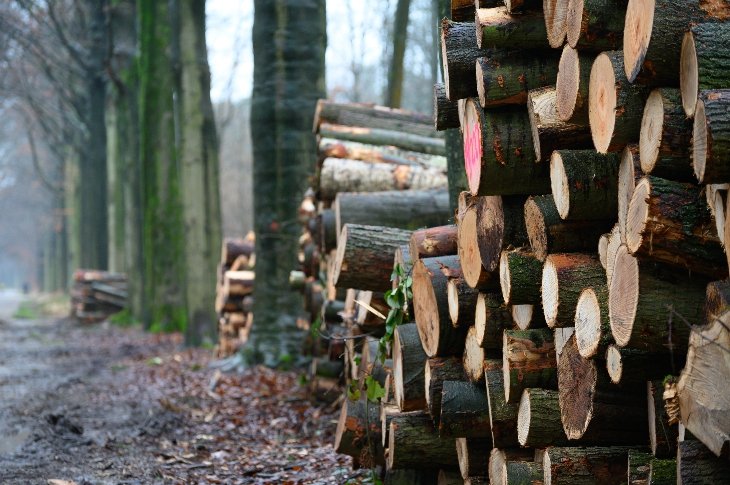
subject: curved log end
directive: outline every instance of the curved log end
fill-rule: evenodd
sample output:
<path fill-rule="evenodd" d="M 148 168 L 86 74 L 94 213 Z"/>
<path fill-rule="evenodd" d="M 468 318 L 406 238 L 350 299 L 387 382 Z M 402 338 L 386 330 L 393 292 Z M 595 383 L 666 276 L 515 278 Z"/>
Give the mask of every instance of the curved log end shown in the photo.
<path fill-rule="evenodd" d="M 576 107 L 580 83 L 580 59 L 578 55 L 578 51 L 567 44 L 563 49 L 560 59 L 556 84 L 556 106 L 559 119 L 567 122 L 572 118 Z M 571 2 L 580 4 L 582 9 L 582 2 Z"/>
<path fill-rule="evenodd" d="M 655 4 L 655 0 L 629 0 L 625 17 L 623 43 L 624 63 L 625 72 L 629 82 L 634 82 L 640 71 L 643 65 L 646 53 L 652 34 Z"/>
<path fill-rule="evenodd" d="M 641 168 L 643 172 L 647 174 L 651 173 L 654 168 L 658 158 L 662 137 L 664 114 L 664 105 L 660 89 L 655 89 L 650 94 L 645 106 L 641 123 L 639 147 Z"/>
<path fill-rule="evenodd" d="M 609 296 L 609 315 L 611 331 L 617 345 L 621 347 L 626 346 L 631 338 L 635 318 L 638 304 L 639 292 L 639 267 L 637 259 L 630 254 L 626 246 L 622 245 L 618 250 L 615 257 L 613 274 L 610 285 Z"/>
<path fill-rule="evenodd" d="M 602 53 L 595 60 L 591 70 L 589 86 L 589 122 L 594 146 L 599 153 L 606 153 L 613 137 L 616 117 L 617 95 L 615 86 L 616 80 L 613 65 L 611 59 L 606 53 Z"/>
<path fill-rule="evenodd" d="M 474 195 L 478 195 L 481 177 L 483 148 L 482 143 L 482 129 L 477 104 L 472 98 L 465 102 L 463 124 L 462 128 L 463 132 L 464 156 L 465 169 L 470 192 Z"/>
<path fill-rule="evenodd" d="M 695 113 L 695 106 L 697 102 L 699 85 L 698 64 L 693 32 L 689 31 L 684 34 L 681 48 L 680 67 L 680 88 L 682 101 L 682 105 L 686 115 L 691 118 Z"/>
<path fill-rule="evenodd" d="M 699 183 L 703 183 L 707 158 L 707 151 L 710 144 L 709 136 L 706 119 L 704 101 L 696 99 L 695 102 L 693 127 L 692 150 L 693 154 L 692 161 L 695 175 Z"/>
<path fill-rule="evenodd" d="M 586 288 L 580 294 L 576 308 L 575 317 L 575 332 L 578 349 L 580 355 L 585 358 L 592 358 L 597 352 L 601 336 L 601 316 L 600 305 L 594 289 L 590 288 Z"/>
<path fill-rule="evenodd" d="M 552 154 L 550 161 L 550 170 L 551 188 L 556 207 L 561 218 L 566 220 L 570 211 L 570 192 L 568 179 L 560 152 L 556 150 Z"/>

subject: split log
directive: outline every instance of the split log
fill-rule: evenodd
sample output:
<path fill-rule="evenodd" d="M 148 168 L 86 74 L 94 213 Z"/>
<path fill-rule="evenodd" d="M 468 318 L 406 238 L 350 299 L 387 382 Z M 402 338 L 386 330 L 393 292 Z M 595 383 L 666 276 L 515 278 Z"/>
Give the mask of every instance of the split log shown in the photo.
<path fill-rule="evenodd" d="M 375 464 L 383 464 L 383 450 L 381 436 L 380 410 L 378 406 L 364 399 L 353 401 L 349 399 L 344 399 L 336 430 L 334 448 L 337 453 L 346 454 L 362 461 L 366 457 L 364 461 Z"/>
<path fill-rule="evenodd" d="M 568 439 L 563 428 L 559 403 L 558 391 L 535 388 L 523 390 L 519 406 L 517 426 L 518 439 L 521 446 L 540 448 L 552 446 L 568 446 Z"/>
<path fill-rule="evenodd" d="M 333 205 L 335 213 L 337 235 L 345 224 L 366 224 L 413 230 L 426 226 L 434 226 L 447 221 L 450 216 L 448 190 L 404 190 L 402 191 L 392 191 L 361 193 L 340 192 L 336 195 Z"/>
<path fill-rule="evenodd" d="M 725 278 L 728 274 L 728 267 L 716 264 L 723 259 L 723 250 L 718 238 L 713 235 L 714 227 L 710 212 L 699 190 L 695 185 L 669 181 L 653 176 L 645 176 L 636 186 L 629 207 L 626 231 L 627 248 L 632 254 L 714 278 Z"/>
<path fill-rule="evenodd" d="M 568 0 L 544 0 L 543 5 L 544 19 L 546 30 L 546 37 L 549 45 L 553 48 L 560 48 L 565 42 L 567 31 Z"/>
<path fill-rule="evenodd" d="M 441 47 L 442 69 L 447 100 L 455 102 L 465 98 L 477 96 L 476 75 L 476 60 L 488 54 L 487 49 L 481 49 L 474 40 L 475 24 L 471 22 L 454 22 L 444 18 L 441 23 Z"/>
<path fill-rule="evenodd" d="M 530 244 L 532 250 L 539 259 L 544 260 L 549 253 L 562 252 L 594 251 L 596 240 L 611 227 L 609 221 L 563 221 L 560 217 L 552 195 L 529 197 L 524 207 L 525 224 Z M 581 234 L 581 237 L 575 237 L 575 234 Z"/>
<path fill-rule="evenodd" d="M 491 436 L 484 438 L 469 438 L 461 437 L 456 439 L 456 446 L 457 454 L 461 476 L 466 479 L 472 476 L 488 476 L 488 456 L 492 448 L 491 440 Z"/>
<path fill-rule="evenodd" d="M 586 288 L 581 292 L 576 306 L 574 323 L 576 339 L 579 353 L 583 358 L 592 358 L 598 355 L 603 355 L 608 347 L 613 341 L 611 333 L 608 306 L 608 287 L 604 284 L 600 284 L 593 287 Z"/>
<path fill-rule="evenodd" d="M 628 144 L 621 153 L 618 177 L 618 201 L 617 205 L 618 213 L 618 225 L 621 241 L 625 243 L 626 225 L 629 205 L 636 185 L 643 176 L 640 160 L 640 150 L 638 145 L 634 144 Z"/>
<path fill-rule="evenodd" d="M 487 114 L 474 98 L 466 100 L 462 130 L 463 134 L 465 167 L 470 192 L 474 195 L 513 195 L 549 193 L 549 167 L 545 164 L 536 163 L 530 125 L 529 115 L 522 109 L 515 107 L 507 107 Z"/>
<path fill-rule="evenodd" d="M 694 181 L 690 160 L 692 133 L 692 122 L 686 118 L 681 103 L 680 90 L 672 88 L 660 88 L 652 91 L 647 99 L 641 123 L 639 142 L 640 149 L 641 169 L 646 174 L 650 174 L 672 180 L 683 181 Z"/>
<path fill-rule="evenodd" d="M 472 382 L 482 382 L 484 378 L 484 366 L 486 353 L 484 348 L 479 345 L 481 343 L 477 337 L 477 328 L 473 326 L 468 328 L 466 340 L 464 346 L 464 351 L 462 360 L 464 371 L 468 379 Z"/>
<path fill-rule="evenodd" d="M 701 93 L 697 101 L 694 115 L 692 155 L 695 176 L 700 183 L 725 183 L 730 181 L 730 172 L 727 161 L 730 156 L 730 118 L 727 113 L 730 108 L 730 89 L 728 90 L 707 91 Z"/>
<path fill-rule="evenodd" d="M 576 306 L 581 293 L 586 288 L 597 287 L 605 283 L 605 272 L 596 256 L 577 253 L 567 254 L 552 254 L 547 257 L 543 270 L 542 281 L 542 302 L 546 322 L 550 328 L 574 326 Z"/>
<path fill-rule="evenodd" d="M 439 424 L 439 433 L 442 438 L 450 437 L 483 438 L 489 438 L 491 434 L 489 419 L 488 402 L 484 384 L 478 384 L 467 381 L 444 381 L 442 389 L 441 414 Z"/>
<path fill-rule="evenodd" d="M 609 290 L 609 315 L 613 337 L 618 346 L 634 348 L 651 352 L 666 352 L 671 351 L 680 354 L 686 349 L 689 332 L 687 326 L 681 323 L 671 325 L 675 312 L 688 322 L 700 322 L 703 314 L 704 292 L 705 283 L 691 279 L 685 275 L 663 275 L 662 279 L 651 273 L 646 265 L 640 266 L 639 261 L 622 245 L 617 252 L 613 276 Z"/>
<path fill-rule="evenodd" d="M 517 421 L 519 404 L 506 403 L 504 388 L 504 379 L 503 372 L 501 368 L 501 361 L 488 361 L 486 364 L 485 376 L 489 410 L 490 423 L 492 434 L 493 446 L 496 448 L 506 448 L 519 446 L 517 435 Z"/>
<path fill-rule="evenodd" d="M 650 444 L 651 453 L 656 457 L 661 458 L 672 458 L 676 456 L 677 445 L 678 441 L 678 427 L 677 423 L 671 423 L 665 407 L 663 398 L 664 386 L 661 380 L 647 381 L 648 420 Z"/>
<path fill-rule="evenodd" d="M 512 305 L 511 307 L 512 321 L 517 328 L 521 330 L 526 330 L 532 328 L 542 328 L 546 326 L 546 323 L 544 319 L 544 312 L 540 303 L 537 305 Z"/>
<path fill-rule="evenodd" d="M 477 47 L 482 48 L 499 48 L 534 49 L 547 48 L 545 23 L 541 12 L 537 11 L 528 12 L 518 15 L 510 15 L 505 7 L 497 7 L 493 8 L 479 8 L 476 12 L 476 31 Z"/>
<path fill-rule="evenodd" d="M 491 50 L 488 56 L 479 58 L 476 63 L 476 79 L 478 96 L 481 106 L 491 108 L 510 104 L 522 105 L 526 104 L 529 90 L 555 84 L 558 73 L 558 59 L 557 55 L 549 51 L 542 52 L 538 55 L 527 55 L 528 51 L 498 50 Z"/>
<path fill-rule="evenodd" d="M 635 141 L 639 136 L 645 102 L 649 94 L 648 88 L 643 86 L 630 83 L 626 76 L 624 68 L 624 53 L 620 51 L 608 51 L 599 54 L 592 66 L 589 85 L 589 119 L 593 141 L 596 149 L 600 153 L 604 153 L 621 150 L 627 143 Z"/>
<path fill-rule="evenodd" d="M 591 150 L 565 150 L 561 149 L 553 151 L 550 160 L 550 174 L 553 199 L 561 218 L 565 220 L 605 220 L 615 217 L 617 209 L 619 154 L 601 154 Z"/>
<path fill-rule="evenodd" d="M 422 258 L 414 264 L 412 285 L 414 314 L 423 347 L 428 357 L 455 355 L 461 354 L 466 336 L 466 328 L 456 328 L 452 326 L 449 312 L 447 288 L 448 272 L 460 271 L 459 260 L 457 256 L 445 256 L 434 258 Z"/>
<path fill-rule="evenodd" d="M 549 161 L 554 150 L 559 149 L 575 149 L 592 148 L 590 129 L 587 123 L 580 124 L 562 121 L 558 116 L 556 104 L 556 88 L 552 86 L 529 90 L 527 104 L 536 162 L 545 162 Z"/>
<path fill-rule="evenodd" d="M 513 328 L 513 322 L 510 310 L 503 304 L 502 300 L 497 294 L 489 293 L 480 293 L 477 299 L 477 303 L 475 313 L 475 329 L 476 345 L 492 353 L 501 351 L 502 347 L 502 334 L 503 330 Z"/>
<path fill-rule="evenodd" d="M 390 145 L 375 145 L 331 138 L 321 138 L 318 143 L 318 154 L 320 161 L 329 158 L 339 158 L 363 161 L 373 163 L 379 163 L 399 165 L 409 165 L 445 169 L 446 163 L 445 157 L 441 155 L 432 155 L 420 152 L 406 150 Z"/>
<path fill-rule="evenodd" d="M 727 23 L 706 22 L 691 26 L 690 30 L 685 33 L 682 43 L 679 72 L 682 103 L 685 114 L 691 118 L 695 113 L 698 96 L 702 91 L 727 88 L 729 79 L 727 74 L 730 67 L 730 33 Z"/>
<path fill-rule="evenodd" d="M 514 448 L 510 449 L 503 449 L 493 448 L 489 455 L 488 466 L 490 483 L 494 485 L 507 485 L 514 483 L 526 485 L 529 484 L 542 485 L 542 472 L 539 476 L 533 478 L 522 472 L 526 466 L 530 470 L 535 464 L 539 466 L 541 471 L 542 460 L 533 462 L 535 452 L 529 449 Z M 508 473 L 508 465 L 512 468 L 511 473 Z"/>
<path fill-rule="evenodd" d="M 503 378 L 505 397 L 505 401 L 509 403 L 519 403 L 523 390 L 529 388 L 557 389 L 557 365 L 552 330 L 546 329 L 520 330 L 505 330 L 503 334 Z"/>
<path fill-rule="evenodd" d="M 325 123 L 320 126 L 319 134 L 323 137 L 332 138 L 345 141 L 349 141 L 378 146 L 390 146 L 405 150 L 443 157 L 446 153 L 444 139 L 432 136 L 424 136 L 380 128 L 352 127 Z M 429 129 L 433 130 L 432 124 Z"/>
<path fill-rule="evenodd" d="M 378 128 L 424 136 L 432 136 L 436 135 L 429 116 L 416 112 L 364 103 L 339 103 L 321 98 L 317 103 L 315 111 L 313 132 L 322 135 L 321 129 L 323 124 L 337 125 L 353 127 Z"/>
<path fill-rule="evenodd" d="M 500 260 L 500 282 L 504 303 L 510 305 L 530 305 L 539 304 L 541 300 L 540 287 L 540 282 L 542 271 L 542 261 L 531 252 L 521 249 L 503 251 Z"/>
<path fill-rule="evenodd" d="M 393 378 L 395 401 L 401 411 L 419 410 L 426 408 L 426 399 L 424 379 L 425 364 L 428 358 L 423 350 L 420 340 L 416 323 L 398 325 L 394 332 L 394 342 L 392 351 L 393 361 Z"/>
<path fill-rule="evenodd" d="M 566 38 L 569 46 L 586 52 L 590 51 L 597 52 L 622 48 L 622 37 L 626 8 L 626 0 L 569 0 L 566 22 L 567 33 Z"/>
<path fill-rule="evenodd" d="M 705 305 L 705 314 L 703 322 L 705 324 L 711 323 L 730 310 L 730 281 L 724 280 L 722 281 L 716 281 L 708 283 L 706 290 Z"/>
<path fill-rule="evenodd" d="M 357 288 L 366 290 L 383 291 L 390 289 L 390 275 L 392 271 L 392 254 L 399 245 L 408 243 L 410 232 L 405 230 L 376 226 L 371 226 L 352 224 L 346 224 L 343 228 L 339 238 L 334 275 L 335 286 L 346 288 Z"/>
<path fill-rule="evenodd" d="M 686 440 L 678 443 L 677 464 L 677 484 L 685 485 L 700 484 L 712 484 L 727 483 L 727 480 L 730 475 L 730 462 L 724 457 L 716 457 L 700 440 Z"/>
<path fill-rule="evenodd" d="M 240 256 L 246 256 L 250 258 L 255 249 L 255 243 L 249 240 L 238 238 L 225 238 L 222 244 L 221 253 L 221 263 L 224 265 L 232 265 L 235 260 Z"/>
<path fill-rule="evenodd" d="M 714 454 L 727 456 L 730 451 L 730 400 L 728 396 L 727 384 L 730 373 L 730 361 L 728 357 L 730 346 L 730 313 L 725 313 L 704 327 L 694 327 L 690 335 L 687 362 L 677 384 L 681 421 L 692 434 L 703 442 Z"/>
<path fill-rule="evenodd" d="M 387 463 L 387 469 L 415 468 L 454 468 L 459 465 L 454 439 L 441 439 L 429 416 L 424 412 L 410 412 L 393 416 L 390 424 Z"/>
<path fill-rule="evenodd" d="M 449 278 L 447 285 L 448 302 L 450 319 L 454 327 L 468 327 L 474 325 L 475 312 L 478 294 L 478 290 L 470 287 L 466 282 L 462 275 Z"/>
<path fill-rule="evenodd" d="M 458 230 L 456 225 L 444 225 L 446 226 L 430 227 L 416 230 L 411 234 L 409 246 L 409 253 L 411 258 L 414 262 L 423 257 L 427 258 L 458 254 L 457 243 Z"/>
<path fill-rule="evenodd" d="M 640 350 L 628 348 L 621 348 L 613 344 L 607 348 L 605 356 L 607 372 L 612 384 L 619 384 L 624 388 L 644 388 L 647 381 L 662 378 L 669 374 L 676 374 L 682 367 L 684 363 L 684 356 L 680 355 L 654 354 Z"/>
<path fill-rule="evenodd" d="M 460 121 L 458 105 L 456 100 L 452 101 L 447 97 L 444 83 L 436 83 L 434 86 L 434 127 L 439 131 L 460 127 Z"/>
<path fill-rule="evenodd" d="M 435 425 L 438 426 L 440 421 L 442 392 L 444 381 L 467 380 L 462 363 L 460 358 L 454 357 L 432 357 L 427 360 L 425 365 L 424 380 L 424 384 L 425 396 L 429 413 L 433 420 Z"/>
<path fill-rule="evenodd" d="M 577 124 L 586 124 L 588 120 L 588 107 L 590 75 L 593 59 L 587 56 L 581 56 L 576 49 L 566 45 L 563 49 L 560 59 L 556 81 L 556 107 L 559 119 L 567 122 L 571 121 Z"/>
<path fill-rule="evenodd" d="M 546 449 L 543 459 L 544 485 L 559 484 L 584 485 L 616 485 L 625 483 L 628 472 L 628 454 L 631 448 L 619 446 L 612 446 L 608 447 L 553 447 Z"/>

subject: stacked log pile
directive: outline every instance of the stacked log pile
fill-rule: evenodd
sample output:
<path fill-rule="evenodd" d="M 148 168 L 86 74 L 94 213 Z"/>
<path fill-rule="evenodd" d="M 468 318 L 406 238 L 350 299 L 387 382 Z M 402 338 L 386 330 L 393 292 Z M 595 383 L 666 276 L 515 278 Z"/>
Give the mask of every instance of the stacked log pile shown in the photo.
<path fill-rule="evenodd" d="M 357 286 L 376 292 L 389 288 L 386 250 L 400 263 L 411 260 L 413 322 L 397 326 L 389 356 L 393 362 L 382 399 L 346 399 L 338 426 L 336 449 L 354 457 L 356 465 L 381 467 L 390 483 L 503 483 L 590 484 L 726 483 L 730 481 L 730 284 L 727 279 L 730 253 L 722 246 L 727 235 L 730 127 L 730 3 L 692 0 L 545 0 L 541 2 L 467 2 L 453 0 L 455 22 L 445 19 L 440 26 L 445 84 L 435 86 L 435 124 L 438 129 L 460 128 L 463 139 L 467 189 L 458 200 L 455 243 L 420 245 L 415 232 L 406 247 L 396 230 L 344 224 L 338 240 L 334 290 Z M 373 352 L 364 343 L 363 356 Z"/>
<path fill-rule="evenodd" d="M 73 285 L 71 291 L 71 305 L 70 316 L 84 323 L 94 323 L 104 321 L 110 316 L 123 310 L 127 304 L 127 275 L 96 270 L 86 270 L 80 269 L 73 274 Z"/>
<path fill-rule="evenodd" d="M 219 358 L 227 357 L 237 352 L 246 341 L 253 322 L 253 289 L 255 277 L 254 269 L 255 265 L 255 235 L 251 232 L 244 238 L 225 238 L 222 245 L 216 290 L 215 310 L 218 316 L 218 333 L 219 339 L 215 352 Z"/>

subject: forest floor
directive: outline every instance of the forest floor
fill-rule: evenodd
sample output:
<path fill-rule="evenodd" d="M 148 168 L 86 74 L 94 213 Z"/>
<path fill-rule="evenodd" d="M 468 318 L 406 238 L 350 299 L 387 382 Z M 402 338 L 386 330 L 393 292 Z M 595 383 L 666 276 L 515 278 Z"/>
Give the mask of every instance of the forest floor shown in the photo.
<path fill-rule="evenodd" d="M 312 403 L 298 384 L 297 374 L 258 368 L 235 374 L 222 374 L 211 366 L 210 350 L 182 348 L 180 335 L 153 335 L 134 328 L 121 328 L 110 324 L 82 325 L 67 319 L 34 314 L 33 306 L 16 293 L 0 291 L 0 484 L 153 484 L 157 483 L 296 484 L 338 484 L 358 481 L 361 474 L 351 471 L 349 458 L 336 454 L 331 446 L 339 405 Z"/>

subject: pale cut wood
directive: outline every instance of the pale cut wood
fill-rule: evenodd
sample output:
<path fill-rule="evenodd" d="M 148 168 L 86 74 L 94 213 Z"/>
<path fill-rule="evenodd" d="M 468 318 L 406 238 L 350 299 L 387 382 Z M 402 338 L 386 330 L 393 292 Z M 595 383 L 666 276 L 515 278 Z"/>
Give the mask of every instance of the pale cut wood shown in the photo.
<path fill-rule="evenodd" d="M 575 309 L 580 295 L 584 288 L 600 285 L 605 281 L 605 273 L 597 256 L 578 253 L 569 253 L 565 254 L 550 254 L 545 262 L 542 279 L 542 300 L 545 319 L 550 328 L 573 326 L 575 318 Z"/>
<path fill-rule="evenodd" d="M 504 329 L 513 328 L 513 320 L 510 313 L 510 309 L 505 305 L 498 294 L 490 293 L 480 293 L 477 299 L 477 303 L 475 313 L 475 318 L 476 340 L 478 345 L 488 351 L 501 351 L 502 345 L 502 333 Z"/>
<path fill-rule="evenodd" d="M 532 305 L 540 303 L 540 279 L 542 271 L 542 262 L 531 252 L 521 249 L 503 251 L 500 260 L 500 284 L 505 305 Z"/>
<path fill-rule="evenodd" d="M 606 268 L 606 276 L 607 286 L 610 288 L 613 277 L 615 265 L 615 260 L 619 249 L 623 243 L 618 224 L 616 224 L 612 230 L 610 235 L 606 252 L 607 254 L 606 261 L 607 259 Z"/>
<path fill-rule="evenodd" d="M 379 128 L 370 128 L 354 126 L 346 126 L 323 123 L 320 127 L 319 135 L 324 137 L 378 146 L 392 146 L 404 150 L 445 157 L 446 153 L 444 139 L 434 136 L 425 136 Z"/>
<path fill-rule="evenodd" d="M 462 276 L 449 278 L 447 285 L 447 289 L 449 313 L 453 327 L 467 327 L 474 325 L 475 312 L 478 294 L 478 290 L 472 288 L 467 284 Z"/>
<path fill-rule="evenodd" d="M 619 155 L 614 153 L 608 154 L 599 154 L 592 150 L 569 150 L 559 149 L 552 152 L 550 160 L 550 168 L 551 188 L 556 207 L 562 219 L 585 220 L 604 220 L 614 218 L 617 210 L 617 200 Z"/>
<path fill-rule="evenodd" d="M 591 358 L 603 354 L 608 346 L 612 341 L 608 308 L 608 289 L 605 283 L 591 288 L 584 289 L 581 293 L 575 310 L 575 333 L 579 353 L 582 357 Z"/>
<path fill-rule="evenodd" d="M 529 449 L 516 448 L 506 449 L 493 448 L 489 455 L 488 459 L 489 483 L 496 485 L 509 485 L 510 481 L 507 471 L 507 467 L 509 463 L 530 463 L 534 456 L 534 452 Z M 542 459 L 535 464 L 542 466 Z M 540 481 L 533 484 L 540 485 Z M 513 483 L 524 483 L 519 481 Z M 529 484 L 534 483 L 528 481 Z"/>
<path fill-rule="evenodd" d="M 543 0 L 543 10 L 547 41 L 551 48 L 558 48 L 562 46 L 566 38 L 567 32 L 567 28 L 568 0 Z"/>
<path fill-rule="evenodd" d="M 701 441 L 693 439 L 687 439 L 680 442 L 678 446 L 677 461 L 677 485 L 712 484 L 726 483 L 727 479 L 730 475 L 730 461 L 725 457 L 720 458 L 714 455 Z"/>
<path fill-rule="evenodd" d="M 643 175 L 641 168 L 639 145 L 633 144 L 628 144 L 621 153 L 618 176 L 618 202 L 617 206 L 618 212 L 618 226 L 622 242 L 626 241 L 626 223 L 628 215 L 628 208 L 636 185 Z"/>
<path fill-rule="evenodd" d="M 473 326 L 468 329 L 464 348 L 463 361 L 462 361 L 465 373 L 469 380 L 473 382 L 483 382 L 484 375 L 485 349 L 481 346 L 477 336 L 477 328 Z"/>
<path fill-rule="evenodd" d="M 579 124 L 588 124 L 588 91 L 590 79 L 590 74 L 593 60 L 591 57 L 579 55 L 579 51 L 565 44 L 560 58 L 556 83 L 556 107 L 559 119 Z"/>
<path fill-rule="evenodd" d="M 727 161 L 730 150 L 730 118 L 727 113 L 730 108 L 730 89 L 706 91 L 701 92 L 696 104 L 695 114 L 694 114 L 692 155 L 694 170 L 697 180 L 701 183 L 725 183 L 730 182 L 730 170 Z"/>
<path fill-rule="evenodd" d="M 424 379 L 425 365 L 428 358 L 422 348 L 416 324 L 399 325 L 394 332 L 394 340 L 392 352 L 393 360 L 393 378 L 395 401 L 401 411 L 410 411 L 424 409 L 426 405 L 426 400 Z"/>
<path fill-rule="evenodd" d="M 726 22 L 710 22 L 692 26 L 684 35 L 682 43 L 680 61 L 680 83 L 682 103 L 685 114 L 690 118 L 694 115 L 698 96 L 701 91 L 713 89 L 728 88 L 728 69 L 730 69 L 730 33 Z M 730 8 L 726 4 L 724 9 L 730 13 Z"/>

